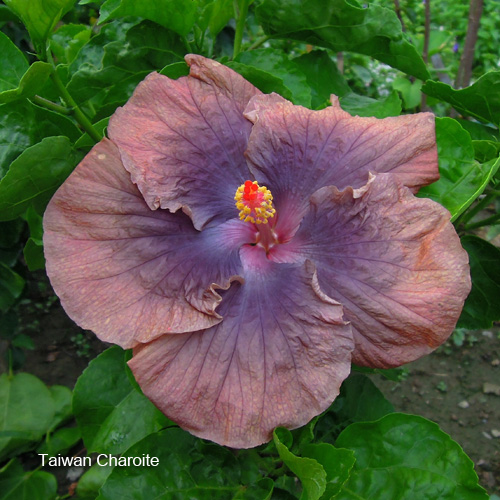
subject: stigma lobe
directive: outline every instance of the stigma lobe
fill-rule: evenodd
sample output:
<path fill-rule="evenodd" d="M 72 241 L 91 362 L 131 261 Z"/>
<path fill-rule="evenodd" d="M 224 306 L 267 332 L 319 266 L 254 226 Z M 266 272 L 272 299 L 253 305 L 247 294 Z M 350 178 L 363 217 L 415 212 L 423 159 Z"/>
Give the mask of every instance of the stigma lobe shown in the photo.
<path fill-rule="evenodd" d="M 272 202 L 273 198 L 269 189 L 265 186 L 261 186 L 255 181 L 248 180 L 236 189 L 235 197 L 236 207 L 239 211 L 239 218 L 245 222 L 257 224 L 267 224 L 269 218 L 274 217 L 276 211 L 273 207 Z"/>

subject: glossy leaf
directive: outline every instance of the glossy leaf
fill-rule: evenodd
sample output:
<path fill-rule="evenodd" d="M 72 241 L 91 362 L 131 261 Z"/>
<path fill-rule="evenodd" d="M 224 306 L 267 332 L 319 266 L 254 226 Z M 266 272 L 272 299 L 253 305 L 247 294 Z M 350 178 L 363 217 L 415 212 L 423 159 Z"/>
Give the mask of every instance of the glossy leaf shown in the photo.
<path fill-rule="evenodd" d="M 315 432 L 317 440 L 329 442 L 333 444 L 340 431 L 350 424 L 355 422 L 368 421 L 374 421 L 394 411 L 393 405 L 387 400 L 371 380 L 366 375 L 354 374 L 345 380 L 341 387 L 340 394 L 326 413 L 321 416 L 316 425 Z"/>
<path fill-rule="evenodd" d="M 55 413 L 54 401 L 48 388 L 36 377 L 27 373 L 20 373 L 11 377 L 6 374 L 0 375 L 0 461 L 11 455 L 16 455 L 28 449 L 35 442 L 41 439 L 49 428 Z"/>
<path fill-rule="evenodd" d="M 431 198 L 446 207 L 451 213 L 453 221 L 483 192 L 488 183 L 499 167 L 500 160 L 482 164 L 474 160 L 474 150 L 470 136 L 456 121 L 450 118 L 436 118 L 436 131 L 439 161 L 440 180 L 419 190 L 419 196 Z"/>
<path fill-rule="evenodd" d="M 0 105 L 0 179 L 4 176 L 13 160 L 27 148 L 36 144 L 46 137 L 64 135 L 73 141 L 80 137 L 81 133 L 72 121 L 66 117 L 35 105 L 26 101 Z"/>
<path fill-rule="evenodd" d="M 12 163 L 8 172 L 0 182 L 0 192 L 2 196 L 0 203 L 0 220 L 11 220 L 22 214 L 33 203 L 38 212 L 42 214 L 46 204 L 56 190 L 72 171 L 77 161 L 68 138 L 61 136 L 47 138 L 38 144 L 27 149 Z"/>
<path fill-rule="evenodd" d="M 37 454 L 47 454 L 51 457 L 55 457 L 59 454 L 67 454 L 70 449 L 79 442 L 82 436 L 78 427 L 65 427 L 56 431 L 37 448 Z"/>
<path fill-rule="evenodd" d="M 25 283 L 24 279 L 3 262 L 0 261 L 0 312 L 6 312 L 15 302 L 20 296 L 24 287 Z"/>
<path fill-rule="evenodd" d="M 170 0 L 143 0 L 139 2 L 132 0 L 108 0 L 101 6 L 99 22 L 102 23 L 111 19 L 127 16 L 136 16 L 151 20 L 183 36 L 188 34 L 195 22 L 196 10 L 196 3 L 191 0 L 178 0 L 174 2 Z"/>
<path fill-rule="evenodd" d="M 311 107 L 311 91 L 305 74 L 294 61 L 289 59 L 286 54 L 282 51 L 270 48 L 265 48 L 240 53 L 236 59 L 237 62 L 260 69 L 278 78 L 282 79 L 284 86 L 288 88 L 292 95 L 292 103 L 307 107 Z"/>
<path fill-rule="evenodd" d="M 385 118 L 391 116 L 398 116 L 401 112 L 401 102 L 396 92 L 393 92 L 383 99 L 379 100 L 373 99 L 369 97 L 351 93 L 345 95 L 340 99 L 340 103 L 343 110 L 354 116 Z"/>
<path fill-rule="evenodd" d="M 0 32 L 0 52 L 2 55 L 2 63 L 0 67 L 0 96 L 6 91 L 17 87 L 22 77 L 28 69 L 29 66 L 27 61 L 23 54 L 9 38 L 4 33 Z"/>
<path fill-rule="evenodd" d="M 6 103 L 34 96 L 36 94 L 41 90 L 51 74 L 52 68 L 50 64 L 36 60 L 28 69 L 21 79 L 17 87 L 0 93 L 0 104 Z"/>
<path fill-rule="evenodd" d="M 493 141 L 489 140 L 473 140 L 472 143 L 474 150 L 475 157 L 480 163 L 484 163 L 497 158 L 500 153 L 500 142 Z"/>
<path fill-rule="evenodd" d="M 99 500 L 122 500 L 132 498 L 130 493 L 140 491 L 141 498 L 170 500 L 188 498 L 199 500 L 223 500 L 236 498 L 258 500 L 269 498 L 272 490 L 272 481 L 264 481 L 249 485 L 242 484 L 241 478 L 243 471 L 234 454 L 226 448 L 215 445 L 202 446 L 202 442 L 178 428 L 171 428 L 148 436 L 125 452 L 121 457 L 141 457 L 145 455 L 158 458 L 158 466 L 125 466 L 115 467 L 100 490 Z"/>
<path fill-rule="evenodd" d="M 94 465 L 83 474 L 79 480 L 76 488 L 77 498 L 80 500 L 95 500 L 99 494 L 99 490 L 108 478 L 113 469 L 113 466 L 107 465 L 100 465 L 94 462 Z"/>
<path fill-rule="evenodd" d="M 412 82 L 409 79 L 401 77 L 396 77 L 392 83 L 393 89 L 398 91 L 402 94 L 405 109 L 411 109 L 417 107 L 421 102 L 421 92 L 422 82 L 419 80 Z"/>
<path fill-rule="evenodd" d="M 121 23 L 118 28 L 114 23 L 104 26 L 99 34 L 91 39 L 82 49 L 69 67 L 70 79 L 67 88 L 79 104 L 91 99 L 93 109 L 98 111 L 93 120 L 107 118 L 119 106 L 126 102 L 140 81 L 153 71 L 158 71 L 168 64 L 183 61 L 182 56 L 185 49 L 178 35 L 149 21 L 138 23 Z"/>
<path fill-rule="evenodd" d="M 49 430 L 53 430 L 63 423 L 69 420 L 72 416 L 72 391 L 68 387 L 59 385 L 54 385 L 49 388 L 54 402 L 54 416 Z"/>
<path fill-rule="evenodd" d="M 77 24 L 65 24 L 59 28 L 50 36 L 50 48 L 56 57 L 58 62 L 59 63 L 70 64 L 75 58 L 78 52 L 84 44 L 88 42 L 91 36 L 92 32 L 89 26 Z"/>
<path fill-rule="evenodd" d="M 224 64 L 238 73 L 264 93 L 270 93 L 275 92 L 289 100 L 293 98 L 291 90 L 284 84 L 283 79 L 273 74 L 258 68 L 235 61 L 224 61 Z"/>
<path fill-rule="evenodd" d="M 52 500 L 56 498 L 57 490 L 57 482 L 55 476 L 45 471 L 24 471 L 19 461 L 15 460 L 8 463 L 4 468 L 0 469 L 0 500 Z"/>
<path fill-rule="evenodd" d="M 352 92 L 343 76 L 339 71 L 336 64 L 329 56 L 325 50 L 314 50 L 291 60 L 302 70 L 306 76 L 307 82 L 311 89 L 311 104 L 313 109 L 321 109 L 330 104 L 330 95 L 333 94 L 339 97 L 342 97 Z"/>
<path fill-rule="evenodd" d="M 27 265 L 30 271 L 41 269 L 43 269 L 45 265 L 45 260 L 43 252 L 43 243 L 42 239 L 43 235 L 43 217 L 34 209 L 33 205 L 30 205 L 23 216 L 28 223 L 30 233 L 30 237 L 27 241 L 23 250 L 23 254 Z"/>
<path fill-rule="evenodd" d="M 326 488 L 324 493 L 320 498 L 323 500 L 328 500 L 334 497 L 341 490 L 342 486 L 348 478 L 355 461 L 354 454 L 351 450 L 336 448 L 332 445 L 327 443 L 320 443 L 316 444 L 310 444 L 301 449 L 302 456 L 314 459 L 323 466 L 326 473 Z"/>
<path fill-rule="evenodd" d="M 460 90 L 455 90 L 451 86 L 441 82 L 431 81 L 427 81 L 421 90 L 428 95 L 449 103 L 459 112 L 485 122 L 494 124 L 498 127 L 500 120 L 500 71 L 492 71 L 480 77 L 475 83 L 470 86 Z"/>
<path fill-rule="evenodd" d="M 118 347 L 112 347 L 93 360 L 79 378 L 75 386 L 73 397 L 73 411 L 78 424 L 81 430 L 83 439 L 88 452 L 111 453 L 121 453 L 139 440 L 169 424 L 169 420 L 140 392 L 126 363 L 127 353 Z"/>
<path fill-rule="evenodd" d="M 489 495 L 479 486 L 472 462 L 458 445 L 433 422 L 417 416 L 395 413 L 386 416 L 375 422 L 366 422 L 353 424 L 344 430 L 337 440 L 336 446 L 353 450 L 356 460 L 350 476 L 336 499 L 343 500 L 386 498 L 402 500 L 449 500 L 487 500 Z"/>
<path fill-rule="evenodd" d="M 301 481 L 303 488 L 303 492 L 301 496 L 301 500 L 317 500 L 321 498 L 326 489 L 327 483 L 327 474 L 323 466 L 316 460 L 312 458 L 304 458 L 293 454 L 289 449 L 291 438 L 289 431 L 282 428 L 278 428 L 273 432 L 273 437 L 276 448 L 280 457 L 286 465 Z"/>
<path fill-rule="evenodd" d="M 461 239 L 462 244 L 469 254 L 472 283 L 472 290 L 465 303 L 463 311 L 458 323 L 458 327 L 470 329 L 487 328 L 492 327 L 492 322 L 500 320 L 500 249 L 477 236 L 467 235 Z"/>
<path fill-rule="evenodd" d="M 265 32 L 275 38 L 290 38 L 337 51 L 346 51 L 355 52 L 371 56 L 402 71 L 424 80 L 430 77 L 421 57 L 416 50 L 406 39 L 397 16 L 392 10 L 372 4 L 363 9 L 357 2 L 345 0 L 334 0 L 326 4 L 321 0 L 265 0 L 256 8 L 256 14 Z"/>
<path fill-rule="evenodd" d="M 198 3 L 202 9 L 197 21 L 198 27 L 203 31 L 209 28 L 209 33 L 214 37 L 220 32 L 232 17 L 234 17 L 234 8 L 232 0 L 203 0 Z"/>
<path fill-rule="evenodd" d="M 63 15 L 72 8 L 77 0 L 5 0 L 5 4 L 21 18 L 29 33 L 37 52 L 43 56 L 45 52 L 45 44 L 49 35 Z"/>

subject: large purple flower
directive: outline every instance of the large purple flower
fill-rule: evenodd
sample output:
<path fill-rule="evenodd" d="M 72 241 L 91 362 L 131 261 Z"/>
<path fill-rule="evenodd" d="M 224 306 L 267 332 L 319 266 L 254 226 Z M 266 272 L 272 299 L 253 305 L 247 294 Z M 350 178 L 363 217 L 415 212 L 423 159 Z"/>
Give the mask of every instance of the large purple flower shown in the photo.
<path fill-rule="evenodd" d="M 145 394 L 167 415 L 193 434 L 233 447 L 252 447 L 268 440 L 275 426 L 298 427 L 330 406 L 350 370 L 351 360 L 360 365 L 388 368 L 414 360 L 439 346 L 452 332 L 470 287 L 467 259 L 445 209 L 430 200 L 415 198 L 413 192 L 438 178 L 433 116 L 428 113 L 382 119 L 352 117 L 341 109 L 335 96 L 329 108 L 317 112 L 296 106 L 277 95 L 264 95 L 229 68 L 199 56 L 189 55 L 190 75 L 175 81 L 154 73 L 139 85 L 129 102 L 111 117 L 108 136 L 91 151 L 50 201 L 44 220 L 47 271 L 66 311 L 81 327 L 93 330 L 101 339 L 135 350 L 130 366 Z"/>

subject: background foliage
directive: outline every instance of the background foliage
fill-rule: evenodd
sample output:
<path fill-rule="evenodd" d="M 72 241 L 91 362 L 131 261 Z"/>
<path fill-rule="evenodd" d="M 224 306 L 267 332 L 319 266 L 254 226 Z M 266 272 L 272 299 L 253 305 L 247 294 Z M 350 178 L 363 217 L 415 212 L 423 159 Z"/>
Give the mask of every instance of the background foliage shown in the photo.
<path fill-rule="evenodd" d="M 174 78 L 188 73 L 182 56 L 192 51 L 222 61 L 265 92 L 277 92 L 293 102 L 317 110 L 329 105 L 329 94 L 337 94 L 344 109 L 354 115 L 384 117 L 430 109 L 438 116 L 436 123 L 441 179 L 418 193 L 446 206 L 470 256 L 473 288 L 457 326 L 468 329 L 487 328 L 500 319 L 500 250 L 490 242 L 499 234 L 500 136 L 499 1 L 490 0 L 484 4 L 473 58 L 463 56 L 468 33 L 472 29 L 467 2 L 407 0 L 402 4 L 385 0 L 364 4 L 351 0 L 107 0 L 3 0 L 0 7 L 0 334 L 7 346 L 9 372 L 0 376 L 0 499 L 61 499 L 51 468 L 27 470 L 24 459 L 27 452 L 65 455 L 81 439 L 88 452 L 132 456 L 159 456 L 160 467 L 91 467 L 78 482 L 76 497 L 83 500 L 127 499 L 140 492 L 140 498 L 357 499 L 414 499 L 417 490 L 419 499 L 488 499 L 487 493 L 479 485 L 471 462 L 458 445 L 435 424 L 420 417 L 397 413 L 366 375 L 356 374 L 345 381 L 340 395 L 329 410 L 299 430 L 276 429 L 273 441 L 256 449 L 233 451 L 193 437 L 174 425 L 142 395 L 126 364 L 129 354 L 114 346 L 90 363 L 72 391 L 64 386 L 48 387 L 32 375 L 22 372 L 25 349 L 33 348 L 32 338 L 19 332 L 18 306 L 29 272 L 44 269 L 41 220 L 47 201 L 91 147 L 104 136 L 109 116 L 129 98 L 136 85 L 153 70 Z M 473 79 L 459 87 L 456 77 L 468 64 Z M 388 371 L 386 377 L 398 377 L 398 372 Z"/>

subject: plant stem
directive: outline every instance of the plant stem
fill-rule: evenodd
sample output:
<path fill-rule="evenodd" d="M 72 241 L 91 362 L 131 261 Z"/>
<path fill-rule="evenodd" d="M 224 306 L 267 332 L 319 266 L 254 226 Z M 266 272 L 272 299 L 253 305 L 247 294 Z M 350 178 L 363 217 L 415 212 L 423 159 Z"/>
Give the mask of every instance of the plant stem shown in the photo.
<path fill-rule="evenodd" d="M 243 35 L 244 28 L 249 6 L 250 0 L 235 0 L 234 2 L 235 16 L 237 20 L 235 36 L 233 50 L 233 55 L 232 59 L 234 60 L 241 51 L 241 46 Z"/>
<path fill-rule="evenodd" d="M 466 225 L 465 225 L 464 229 L 466 230 L 470 230 L 489 225 L 493 224 L 500 221 L 500 214 L 498 213 L 480 221 Z"/>
<path fill-rule="evenodd" d="M 461 223 L 465 228 L 468 222 L 478 213 L 492 203 L 498 195 L 498 190 L 500 187 L 500 179 L 491 187 L 492 188 L 487 190 L 487 194 L 474 206 L 470 208 L 459 217 L 454 223 L 457 228 Z"/>
<path fill-rule="evenodd" d="M 187 50 L 187 53 L 193 53 L 193 50 L 191 44 L 185 35 L 184 37 L 183 35 L 182 40 Z"/>
<path fill-rule="evenodd" d="M 425 24 L 424 41 L 423 52 L 422 56 L 424 61 L 427 66 L 428 63 L 429 53 L 430 31 L 431 31 L 430 27 L 431 21 L 430 0 L 425 0 Z M 421 97 L 421 105 L 420 107 L 421 111 L 425 111 L 426 107 L 426 94 L 422 92 Z"/>
<path fill-rule="evenodd" d="M 468 23 L 468 27 L 463 51 L 455 82 L 455 89 L 466 87 L 469 85 L 472 72 L 472 68 L 475 48 L 478 36 L 478 32 L 483 8 L 483 0 L 470 0 Z"/>
<path fill-rule="evenodd" d="M 50 110 L 65 115 L 69 115 L 73 112 L 71 110 L 59 104 L 53 102 L 40 96 L 36 95 L 31 98 L 33 103 Z"/>
<path fill-rule="evenodd" d="M 402 17 L 400 4 L 399 1 L 400 0 L 394 0 L 395 7 L 395 11 L 397 16 L 400 21 L 403 33 L 404 32 L 406 32 L 406 28 Z"/>
<path fill-rule="evenodd" d="M 253 50 L 259 47 L 272 37 L 268 35 L 265 35 L 258 39 L 250 46 L 248 50 Z"/>
<path fill-rule="evenodd" d="M 58 73 L 50 52 L 46 53 L 49 61 L 52 65 L 51 79 L 59 92 L 60 95 L 72 112 L 75 118 L 80 125 L 95 142 L 99 142 L 102 138 L 85 114 L 84 114 L 70 94 L 61 80 Z"/>

